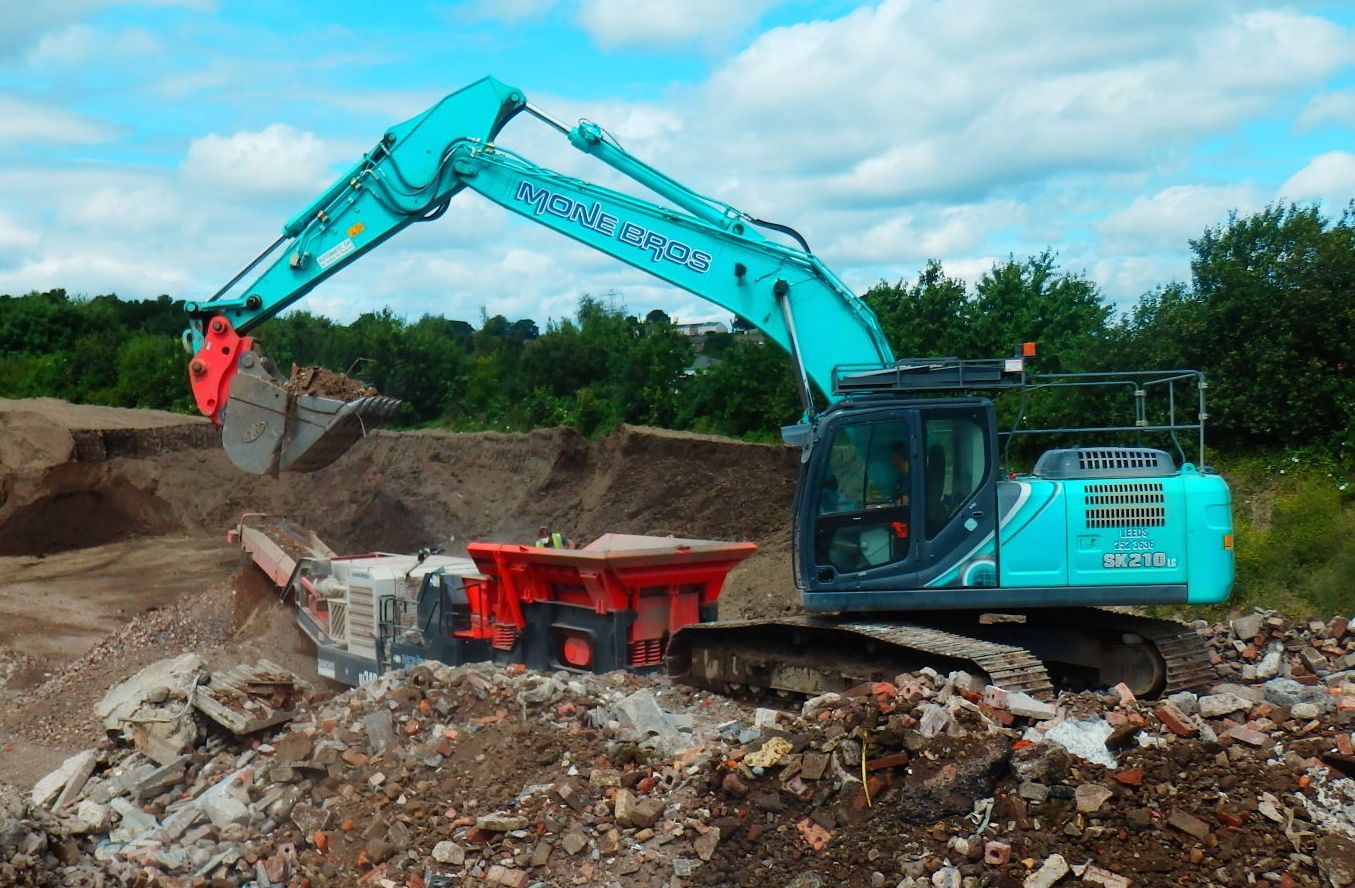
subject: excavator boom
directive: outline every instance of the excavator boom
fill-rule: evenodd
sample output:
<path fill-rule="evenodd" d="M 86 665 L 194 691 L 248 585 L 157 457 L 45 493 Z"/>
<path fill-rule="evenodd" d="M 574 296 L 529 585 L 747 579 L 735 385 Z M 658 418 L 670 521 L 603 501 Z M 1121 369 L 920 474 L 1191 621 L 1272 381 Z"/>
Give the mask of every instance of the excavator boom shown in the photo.
<path fill-rule="evenodd" d="M 417 117 L 391 128 L 360 162 L 284 226 L 281 238 L 208 301 L 186 305 L 191 321 L 183 339 L 191 354 L 190 376 L 200 410 L 222 426 L 226 452 L 237 466 L 254 474 L 315 470 L 329 464 L 364 434 L 393 415 L 397 402 L 379 397 L 338 398 L 307 390 L 278 372 L 247 333 L 409 225 L 438 218 L 464 189 L 476 191 L 503 207 L 719 305 L 748 320 L 794 356 L 805 411 L 813 413 L 812 384 L 833 401 L 832 368 L 850 363 L 890 364 L 893 354 L 871 311 L 786 227 L 760 221 L 726 204 L 698 194 L 620 148 L 598 125 L 584 121 L 571 129 L 527 103 L 523 92 L 487 77 L 448 96 Z M 661 205 L 543 168 L 495 142 L 502 128 L 523 111 L 566 136 L 571 144 L 622 173 L 667 203 Z M 791 236 L 796 245 L 770 240 L 759 228 Z M 813 337 L 797 331 L 797 318 L 813 324 Z M 252 281 L 240 283 L 262 265 Z"/>

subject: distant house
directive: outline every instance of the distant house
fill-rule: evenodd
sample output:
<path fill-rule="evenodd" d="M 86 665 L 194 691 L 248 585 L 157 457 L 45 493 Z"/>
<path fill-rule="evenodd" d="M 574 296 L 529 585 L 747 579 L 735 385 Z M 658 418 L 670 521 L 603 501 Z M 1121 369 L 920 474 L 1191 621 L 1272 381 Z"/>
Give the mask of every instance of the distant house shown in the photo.
<path fill-rule="evenodd" d="M 697 323 L 675 324 L 676 329 L 685 336 L 699 340 L 709 333 L 729 333 L 729 328 L 724 322 L 699 322 Z"/>

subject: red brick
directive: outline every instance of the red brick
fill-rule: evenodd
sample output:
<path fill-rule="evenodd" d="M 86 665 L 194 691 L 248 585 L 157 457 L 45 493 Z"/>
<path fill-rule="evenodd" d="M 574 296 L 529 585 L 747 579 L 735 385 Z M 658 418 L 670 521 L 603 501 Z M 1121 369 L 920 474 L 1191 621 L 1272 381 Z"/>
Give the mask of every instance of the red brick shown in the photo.
<path fill-rule="evenodd" d="M 866 769 L 869 771 L 905 766 L 910 763 L 910 755 L 905 751 L 894 754 L 866 761 Z"/>
<path fill-rule="evenodd" d="M 807 817 L 797 822 L 796 827 L 808 844 L 816 850 L 821 850 L 832 840 L 832 832 Z"/>
<path fill-rule="evenodd" d="M 1272 739 L 1266 734 L 1244 726 L 1238 725 L 1227 730 L 1224 735 L 1247 745 L 1257 748 L 1269 745 Z"/>
<path fill-rule="evenodd" d="M 1121 784 L 1128 786 L 1140 786 L 1145 776 L 1144 768 L 1140 767 L 1135 767 L 1121 772 L 1114 775 L 1114 779 Z"/>
<path fill-rule="evenodd" d="M 1002 709 L 995 708 L 985 703 L 979 703 L 979 709 L 981 714 L 988 719 L 1005 727 L 1013 724 L 1015 717 L 1010 713 Z"/>
<path fill-rule="evenodd" d="M 1197 729 L 1180 709 L 1168 701 L 1160 705 L 1156 711 L 1157 718 L 1170 730 L 1179 736 L 1186 737 L 1195 736 Z"/>
<path fill-rule="evenodd" d="M 1007 864 L 1010 858 L 1011 848 L 1009 844 L 997 841 L 988 841 L 984 847 L 984 863 L 993 866 L 1003 866 Z"/>

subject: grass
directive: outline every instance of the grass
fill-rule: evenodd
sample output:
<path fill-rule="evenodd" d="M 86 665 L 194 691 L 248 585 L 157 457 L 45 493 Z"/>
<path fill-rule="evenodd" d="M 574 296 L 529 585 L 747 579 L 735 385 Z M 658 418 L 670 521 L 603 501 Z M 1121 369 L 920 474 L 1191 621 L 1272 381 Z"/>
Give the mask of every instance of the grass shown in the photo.
<path fill-rule="evenodd" d="M 1232 488 L 1235 527 L 1237 579 L 1232 600 L 1222 610 L 1244 611 L 1256 606 L 1276 609 L 1296 619 L 1355 613 L 1355 484 L 1350 470 L 1321 457 L 1299 453 L 1248 458 L 1224 462 L 1218 467 Z"/>

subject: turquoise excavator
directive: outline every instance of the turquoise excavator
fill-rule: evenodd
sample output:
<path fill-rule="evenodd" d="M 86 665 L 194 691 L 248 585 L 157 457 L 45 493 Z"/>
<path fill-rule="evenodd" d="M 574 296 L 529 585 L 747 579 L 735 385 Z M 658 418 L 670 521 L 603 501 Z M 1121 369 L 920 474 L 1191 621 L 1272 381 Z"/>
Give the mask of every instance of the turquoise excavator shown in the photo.
<path fill-rule="evenodd" d="M 200 410 L 221 427 L 225 452 L 240 469 L 255 474 L 314 471 L 328 466 L 367 432 L 390 418 L 399 402 L 379 394 L 319 390 L 280 374 L 249 332 L 411 224 L 436 220 L 467 190 L 743 317 L 792 356 L 804 410 L 801 422 L 783 429 L 783 439 L 803 452 L 793 512 L 793 576 L 805 614 L 783 619 L 719 623 L 713 611 L 664 640 L 670 672 L 706 687 L 818 693 L 922 666 L 963 668 L 997 685 L 1042 696 L 1058 686 L 1108 686 L 1122 681 L 1141 696 L 1201 686 L 1212 679 L 1206 651 L 1197 634 L 1176 622 L 1130 614 L 1111 606 L 1216 604 L 1227 599 L 1234 579 L 1229 487 L 1204 464 L 1204 376 L 1189 370 L 1044 375 L 1028 371 L 1026 354 L 996 359 L 895 358 L 874 314 L 812 251 L 798 232 L 701 195 L 622 149 L 603 128 L 587 120 L 570 127 L 529 103 L 520 90 L 487 77 L 447 96 L 425 112 L 388 130 L 362 160 L 284 226 L 280 237 L 209 300 L 188 303 L 189 378 Z M 643 199 L 541 167 L 499 142 L 503 128 L 520 114 L 535 119 L 663 201 Z M 1090 389 L 1126 401 L 1124 422 L 1044 429 L 1025 427 L 1020 409 L 1000 423 L 995 400 Z M 1043 452 L 1025 472 L 1008 465 L 1013 442 L 1041 433 L 1063 444 Z"/>

